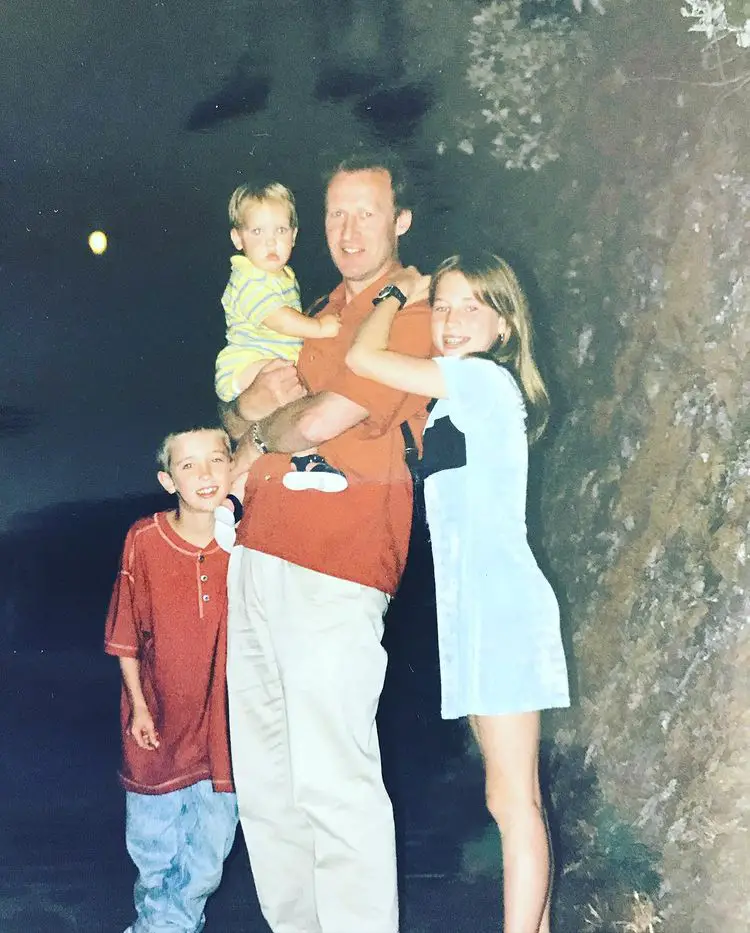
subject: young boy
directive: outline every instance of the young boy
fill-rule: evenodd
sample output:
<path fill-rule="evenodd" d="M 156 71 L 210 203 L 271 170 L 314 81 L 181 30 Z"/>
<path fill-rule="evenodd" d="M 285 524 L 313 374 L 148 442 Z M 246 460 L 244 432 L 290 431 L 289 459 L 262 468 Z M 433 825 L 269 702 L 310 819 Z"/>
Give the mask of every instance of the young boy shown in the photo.
<path fill-rule="evenodd" d="M 339 333 L 340 321 L 335 314 L 322 314 L 318 317 L 308 317 L 302 313 L 298 284 L 293 271 L 287 264 L 298 232 L 298 219 L 293 195 L 283 184 L 273 183 L 257 188 L 244 184 L 235 189 L 229 201 L 230 236 L 235 247 L 241 253 L 231 258 L 231 275 L 222 297 L 226 321 L 226 344 L 216 359 L 215 388 L 220 401 L 227 407 L 250 386 L 260 370 L 273 358 L 286 359 L 296 363 L 304 338 L 333 338 Z M 282 479 L 289 489 L 317 489 L 324 492 L 339 492 L 347 487 L 346 477 L 312 449 L 300 452 L 291 458 L 293 469 Z"/>
<path fill-rule="evenodd" d="M 134 895 L 137 919 L 125 933 L 149 933 L 158 929 L 194 933 L 203 929 L 205 903 L 220 883 L 224 861 L 232 846 L 238 817 L 230 770 L 226 702 L 226 582 L 228 555 L 213 541 L 214 509 L 229 493 L 231 460 L 229 436 L 221 429 L 207 428 L 168 435 L 158 453 L 160 484 L 177 498 L 175 509 L 138 520 L 128 532 L 106 623 L 105 652 L 119 657 L 122 675 L 121 716 L 123 760 L 119 778 L 126 792 L 126 845 L 138 872 Z"/>

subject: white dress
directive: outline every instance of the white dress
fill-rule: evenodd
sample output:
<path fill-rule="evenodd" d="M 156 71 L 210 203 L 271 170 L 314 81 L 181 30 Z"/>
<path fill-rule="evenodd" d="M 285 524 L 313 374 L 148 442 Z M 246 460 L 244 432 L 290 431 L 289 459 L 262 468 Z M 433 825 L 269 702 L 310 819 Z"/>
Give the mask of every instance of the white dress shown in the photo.
<path fill-rule="evenodd" d="M 511 372 L 487 359 L 436 358 L 446 382 L 448 398 L 437 401 L 427 422 L 424 435 L 425 501 L 434 560 L 443 719 L 457 718 L 468 714 L 489 715 L 529 711 L 569 705 L 567 668 L 561 640 L 557 599 L 528 546 L 525 515 L 528 460 L 524 402 Z"/>

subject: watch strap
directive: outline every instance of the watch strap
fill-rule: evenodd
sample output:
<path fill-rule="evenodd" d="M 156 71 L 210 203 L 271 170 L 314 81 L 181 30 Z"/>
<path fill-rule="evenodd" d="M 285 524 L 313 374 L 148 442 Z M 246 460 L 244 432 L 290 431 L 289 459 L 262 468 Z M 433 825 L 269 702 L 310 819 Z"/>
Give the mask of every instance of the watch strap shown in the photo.
<path fill-rule="evenodd" d="M 399 311 L 407 304 L 407 296 L 394 284 L 388 284 L 377 294 L 373 300 L 373 304 L 376 305 L 390 297 L 395 297 L 399 302 Z"/>

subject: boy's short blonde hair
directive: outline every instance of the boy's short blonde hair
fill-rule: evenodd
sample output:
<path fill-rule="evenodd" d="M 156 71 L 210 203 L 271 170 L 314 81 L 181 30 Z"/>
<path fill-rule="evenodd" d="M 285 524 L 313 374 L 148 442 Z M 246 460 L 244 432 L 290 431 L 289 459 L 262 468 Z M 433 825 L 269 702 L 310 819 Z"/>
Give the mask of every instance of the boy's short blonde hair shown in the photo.
<path fill-rule="evenodd" d="M 262 186 L 254 186 L 246 183 L 238 186 L 232 194 L 229 202 L 228 211 L 230 222 L 233 228 L 241 228 L 244 223 L 244 210 L 247 204 L 259 204 L 265 201 L 276 201 L 286 206 L 289 211 L 289 221 L 291 229 L 298 229 L 298 218 L 294 196 L 288 188 L 279 182 L 273 182 Z"/>
<path fill-rule="evenodd" d="M 199 433 L 206 431 L 216 433 L 221 436 L 226 448 L 227 455 L 231 457 L 232 453 L 231 442 L 229 436 L 222 426 L 209 426 L 207 427 L 197 427 L 170 433 L 164 439 L 158 449 L 156 455 L 156 460 L 160 470 L 171 474 L 171 459 L 173 442 L 179 437 L 189 434 Z"/>

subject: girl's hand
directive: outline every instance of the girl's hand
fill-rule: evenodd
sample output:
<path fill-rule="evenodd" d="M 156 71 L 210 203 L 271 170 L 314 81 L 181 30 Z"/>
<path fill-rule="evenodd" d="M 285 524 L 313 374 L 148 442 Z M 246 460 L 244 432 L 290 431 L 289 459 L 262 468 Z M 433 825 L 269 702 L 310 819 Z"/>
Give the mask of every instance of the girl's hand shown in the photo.
<path fill-rule="evenodd" d="M 410 266 L 404 268 L 395 278 L 393 282 L 403 293 L 407 298 L 407 304 L 412 304 L 427 300 L 431 278 L 429 275 L 423 275 L 415 266 Z"/>

